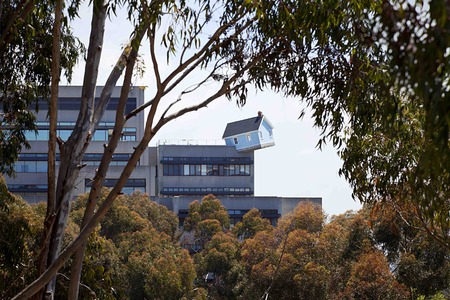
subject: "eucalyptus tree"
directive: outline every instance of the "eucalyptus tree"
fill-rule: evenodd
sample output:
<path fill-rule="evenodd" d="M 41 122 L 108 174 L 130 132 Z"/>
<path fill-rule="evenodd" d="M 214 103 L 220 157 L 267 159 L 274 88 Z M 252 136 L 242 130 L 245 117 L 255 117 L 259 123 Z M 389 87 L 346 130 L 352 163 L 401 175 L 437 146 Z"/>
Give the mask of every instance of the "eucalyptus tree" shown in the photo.
<path fill-rule="evenodd" d="M 14 163 L 17 159 L 22 146 L 29 147 L 26 137 L 27 131 L 32 131 L 36 129 L 33 111 L 39 108 L 39 99 L 47 99 L 50 95 L 50 86 L 52 75 L 51 67 L 52 61 L 52 31 L 54 19 L 54 9 L 55 5 L 53 1 L 32 1 L 22 0 L 18 1 L 2 0 L 0 4 L 0 103 L 1 107 L 0 122 L 0 170 L 3 174 L 14 175 Z M 72 70 L 83 51 L 82 45 L 72 34 L 66 18 L 61 27 L 61 67 L 66 77 L 70 80 Z"/>
<path fill-rule="evenodd" d="M 408 201 L 413 205 L 417 218 L 427 232 L 449 248 L 450 210 L 450 122 L 449 79 L 450 67 L 449 2 L 444 0 L 423 1 L 419 0 L 381 1 L 307 1 L 280 0 L 260 2 L 258 24 L 268 40 L 284 34 L 289 40 L 289 46 L 298 50 L 298 55 L 285 62 L 289 67 L 271 85 L 289 95 L 299 97 L 312 112 L 315 123 L 322 131 L 318 146 L 330 141 L 338 150 L 344 162 L 340 172 L 351 184 L 354 198 L 366 203 L 381 202 L 395 206 L 398 201 Z"/>

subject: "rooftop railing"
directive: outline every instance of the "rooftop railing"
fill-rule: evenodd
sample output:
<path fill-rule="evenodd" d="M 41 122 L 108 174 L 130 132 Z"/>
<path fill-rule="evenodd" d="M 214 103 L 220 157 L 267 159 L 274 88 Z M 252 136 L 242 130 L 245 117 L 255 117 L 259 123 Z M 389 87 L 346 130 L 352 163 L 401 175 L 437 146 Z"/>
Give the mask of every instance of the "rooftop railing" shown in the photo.
<path fill-rule="evenodd" d="M 223 140 L 200 139 L 161 139 L 157 141 L 157 146 L 164 145 L 225 145 L 225 141 Z"/>

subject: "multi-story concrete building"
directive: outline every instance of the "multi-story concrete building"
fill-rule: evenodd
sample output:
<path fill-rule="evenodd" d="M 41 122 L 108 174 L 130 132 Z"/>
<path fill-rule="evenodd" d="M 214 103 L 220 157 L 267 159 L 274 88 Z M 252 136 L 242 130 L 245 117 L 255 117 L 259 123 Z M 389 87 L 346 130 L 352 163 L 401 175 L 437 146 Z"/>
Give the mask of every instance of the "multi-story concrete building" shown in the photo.
<path fill-rule="evenodd" d="M 138 190 L 147 193 L 151 199 L 164 205 L 178 214 L 182 220 L 187 214 L 189 204 L 196 199 L 200 200 L 204 195 L 213 194 L 220 199 L 229 212 L 232 222 L 236 222 L 249 210 L 254 207 L 258 208 L 264 217 L 275 220 L 281 215 L 291 210 L 301 201 L 311 201 L 321 204 L 321 198 L 302 198 L 264 197 L 254 196 L 254 151 L 274 145 L 273 126 L 260 111 L 257 116 L 228 124 L 222 137 L 225 142 L 210 145 L 191 140 L 161 141 L 154 147 L 149 147 L 142 157 L 123 190 L 124 194 Z M 28 136 L 31 148 L 22 152 L 15 167 L 17 177 L 7 179 L 10 191 L 20 195 L 31 204 L 46 200 L 47 180 L 47 148 L 48 132 L 47 109 L 42 103 L 37 115 L 38 136 L 31 132 Z M 116 88 L 103 118 L 82 161 L 88 166 L 82 169 L 76 189 L 80 194 L 89 191 L 94 173 L 100 161 L 103 151 L 103 145 L 107 142 L 114 124 L 115 114 L 120 88 Z M 142 113 L 127 123 L 107 175 L 104 185 L 110 187 L 114 185 L 135 146 L 143 135 L 144 117 Z M 81 86 L 60 87 L 58 119 L 58 134 L 64 141 L 70 134 L 78 115 L 81 91 Z M 126 111 L 130 111 L 144 103 L 143 89 L 135 88 L 130 92 Z"/>

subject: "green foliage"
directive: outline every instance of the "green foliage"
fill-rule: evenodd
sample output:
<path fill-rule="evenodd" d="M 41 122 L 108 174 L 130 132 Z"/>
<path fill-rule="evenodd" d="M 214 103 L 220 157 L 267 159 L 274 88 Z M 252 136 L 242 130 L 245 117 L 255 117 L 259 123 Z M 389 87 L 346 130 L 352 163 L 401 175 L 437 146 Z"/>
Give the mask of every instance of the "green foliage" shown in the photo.
<path fill-rule="evenodd" d="M 37 256 L 40 237 L 42 232 L 38 225 L 42 220 L 27 203 L 18 197 L 11 196 L 7 211 L 0 211 L 0 226 L 2 233 L 0 236 L 0 298 L 5 299 L 9 299 L 34 279 L 35 271 L 36 271 L 34 257 Z"/>
<path fill-rule="evenodd" d="M 148 230 L 125 235 L 122 235 L 122 240 L 118 246 L 119 251 L 123 265 L 121 272 L 121 278 L 123 293 L 122 297 L 130 299 L 152 299 L 156 298 L 167 299 L 180 299 L 184 296 L 187 297 L 193 289 L 193 281 L 195 277 L 195 271 L 193 263 L 186 250 L 183 250 L 172 242 L 170 237 L 152 228 Z"/>
<path fill-rule="evenodd" d="M 14 201 L 14 196 L 9 193 L 5 179 L 2 174 L 1 176 L 0 174 L 0 211 L 5 212 L 9 212 L 9 208 L 8 204 Z"/>
<path fill-rule="evenodd" d="M 450 281 L 450 267 L 448 261 L 449 250 L 446 247 L 428 235 L 423 229 L 412 207 L 408 203 L 401 205 L 397 202 L 397 206 L 387 205 L 377 205 L 373 207 L 370 216 L 370 222 L 375 243 L 384 250 L 388 259 L 397 266 L 398 280 L 402 283 L 411 288 L 414 293 L 427 296 L 431 296 L 437 292 L 448 288 Z"/>
<path fill-rule="evenodd" d="M 32 133 L 36 130 L 34 111 L 39 106 L 39 102 L 45 102 L 50 90 L 51 74 L 52 37 L 54 2 L 50 1 L 15 1 L 7 0 L 1 2 L 0 25 L 0 99 L 1 106 L 0 125 L 0 171 L 9 175 L 14 175 L 13 167 L 22 146 L 29 147 L 25 134 Z M 73 68 L 84 49 L 81 44 L 72 34 L 68 23 L 64 22 L 61 41 L 61 66 L 66 76 L 70 79 Z"/>
<path fill-rule="evenodd" d="M 260 212 L 256 208 L 252 208 L 251 210 L 244 215 L 242 221 L 237 223 L 232 229 L 232 231 L 236 237 L 244 239 L 253 237 L 257 232 L 267 230 L 272 230 L 273 228 L 271 225 L 269 220 L 262 218 Z"/>
<path fill-rule="evenodd" d="M 228 213 L 224 206 L 221 204 L 220 200 L 216 198 L 212 195 L 208 195 L 203 198 L 201 202 L 195 201 L 190 204 L 188 216 L 185 220 L 183 226 L 188 231 L 195 230 L 201 221 L 210 220 L 217 220 L 221 228 L 229 228 L 229 218 Z"/>
<path fill-rule="evenodd" d="M 434 300 L 446 300 L 449 298 L 447 297 L 442 293 L 440 292 L 436 294 L 431 297 L 420 296 L 416 299 L 419 300 L 427 300 L 425 299 Z"/>
<path fill-rule="evenodd" d="M 115 274 L 119 271 L 120 266 L 119 261 L 118 250 L 112 241 L 99 234 L 99 230 L 96 230 L 90 237 L 87 245 L 83 263 L 83 268 L 80 283 L 80 299 L 117 299 L 115 290 L 119 282 Z M 61 275 L 57 281 L 56 298 L 61 299 L 67 298 L 69 274 L 72 261 L 71 258 L 61 271 Z M 72 241 L 79 231 L 79 227 L 71 220 L 68 224 L 65 234 L 64 241 L 65 245 Z"/>
<path fill-rule="evenodd" d="M 123 206 L 119 204 L 120 205 L 114 205 L 109 211 L 105 217 L 101 225 L 101 234 L 115 241 L 119 238 L 121 233 L 128 233 L 137 232 L 145 229 L 151 226 L 149 222 L 141 217 L 135 212 L 130 210 L 127 206 Z"/>
<path fill-rule="evenodd" d="M 323 210 L 322 210 L 321 206 L 308 201 L 299 203 L 293 212 L 283 217 L 279 222 L 278 227 L 288 233 L 288 232 L 292 230 L 299 229 L 304 230 L 310 233 L 315 233 L 321 231 L 324 225 L 326 217 Z"/>
<path fill-rule="evenodd" d="M 288 95 L 300 97 L 311 111 L 316 125 L 321 131 L 320 147 L 328 141 L 339 148 L 344 164 L 339 172 L 351 183 L 354 198 L 365 203 L 408 200 L 417 205 L 425 224 L 434 236 L 448 245 L 450 191 L 448 187 L 450 172 L 449 114 L 450 110 L 449 91 L 449 54 L 450 38 L 446 33 L 450 27 L 447 17 L 450 13 L 450 6 L 446 0 L 422 1 L 333 1 L 248 1 L 248 5 L 254 5 L 258 20 L 255 25 L 266 41 L 275 41 L 286 46 L 287 50 L 275 62 L 269 59 L 257 66 L 265 69 L 255 73 L 257 86 L 269 86 Z"/>
<path fill-rule="evenodd" d="M 324 215 L 321 208 L 311 203 L 300 203 L 292 213 L 285 216 L 279 220 L 278 225 L 273 231 L 260 231 L 252 238 L 246 239 L 242 247 L 242 262 L 247 276 L 247 284 L 243 290 L 244 297 L 254 298 L 265 293 L 280 299 L 326 299 L 330 273 L 326 266 L 321 265 L 322 261 L 320 252 L 321 248 L 316 246 L 319 242 L 319 233 L 324 227 Z M 291 286 L 287 290 L 286 286 Z"/>
<path fill-rule="evenodd" d="M 194 244 L 202 249 L 209 240 L 216 234 L 228 228 L 230 226 L 228 213 L 224 206 L 221 204 L 220 200 L 211 195 L 208 195 L 203 198 L 201 202 L 197 201 L 193 201 L 189 206 L 189 212 L 183 224 L 184 230 L 189 232 L 189 234 L 185 234 L 182 239 L 182 244 L 192 247 Z"/>
<path fill-rule="evenodd" d="M 352 266 L 351 275 L 347 283 L 346 288 L 341 295 L 342 299 L 365 299 L 369 300 L 386 299 L 410 299 L 409 294 L 405 286 L 403 286 L 395 281 L 393 274 L 389 270 L 389 266 L 384 256 L 379 252 L 373 252 L 362 255 L 357 262 Z"/>
<path fill-rule="evenodd" d="M 214 297 L 217 299 L 227 299 L 234 298 L 240 293 L 239 288 L 236 288 L 238 284 L 242 279 L 242 268 L 240 264 L 240 246 L 238 240 L 230 234 L 219 232 L 207 243 L 203 251 L 195 255 L 195 259 L 197 270 L 197 274 L 198 278 L 205 279 L 198 283 L 199 286 L 208 286 L 209 295 Z M 206 281 L 206 275 L 213 276 L 212 282 Z"/>
<path fill-rule="evenodd" d="M 450 284 L 450 268 L 448 258 L 448 252 L 446 249 L 425 237 L 423 240 L 412 246 L 411 252 L 403 254 L 399 261 L 398 272 L 399 281 L 408 286 L 413 287 L 415 292 L 422 295 L 431 296 L 437 292 L 448 288 Z"/>
<path fill-rule="evenodd" d="M 440 299 L 444 296 L 438 292 L 448 288 L 450 275 L 448 250 L 415 227 L 408 228 L 407 219 L 400 218 L 391 210 L 369 209 L 333 216 L 327 224 L 323 222 L 323 211 L 312 205 L 301 203 L 293 213 L 282 218 L 278 226 L 270 230 L 259 230 L 253 236 L 240 241 L 231 232 L 225 233 L 217 219 L 207 219 L 199 222 L 196 228 L 214 228 L 202 251 L 196 254 L 193 259 L 170 234 L 153 227 L 152 222 L 140 216 L 166 211 L 152 205 L 146 196 L 136 194 L 131 196 L 121 196 L 109 216 L 110 220 L 97 229 L 90 238 L 84 259 L 79 298 L 88 299 L 202 299 L 258 299 L 265 294 L 274 299 L 405 299 L 429 297 Z M 45 213 L 45 205 L 31 206 L 17 198 L 8 203 L 9 211 L 0 211 L 0 225 L 3 231 L 0 241 L 0 275 L 4 284 L 0 286 L 1 298 L 9 298 L 34 278 L 36 267 L 30 257 L 34 257 L 39 249 L 39 242 L 42 231 L 40 227 Z M 64 239 L 64 243 L 69 243 L 79 232 L 78 223 L 87 195 L 83 195 L 73 203 L 73 208 Z M 66 298 L 70 262 L 61 270 L 57 293 L 57 298 Z M 214 274 L 212 281 L 204 281 L 207 273 Z M 199 213 L 201 204 L 197 202 L 192 205 Z M 260 218 L 255 210 L 250 216 Z M 117 225 L 112 225 L 112 219 L 117 219 Z M 103 229 L 110 237 L 101 235 Z M 396 273 L 391 272 L 390 267 L 395 267 Z"/>
<path fill-rule="evenodd" d="M 177 241 L 176 226 L 178 222 L 176 215 L 165 208 L 151 201 L 146 195 L 136 193 L 131 195 L 123 195 L 117 198 L 112 207 L 99 227 L 90 237 L 83 263 L 80 291 L 80 297 L 84 299 L 152 299 L 156 298 L 169 299 L 193 298 L 201 295 L 192 291 L 195 274 L 195 270 L 193 262 L 186 250 L 181 249 Z M 84 208 L 88 195 L 84 193 L 72 204 L 71 220 L 76 222 L 69 222 L 66 230 L 67 242 L 73 239 L 79 230 L 77 223 L 81 222 Z M 63 277 L 58 288 L 58 295 L 62 298 L 66 297 L 66 292 L 67 285 Z M 102 192 L 102 198 L 108 193 L 106 188 Z M 63 271 L 66 275 L 69 271 L 68 266 Z"/>
<path fill-rule="evenodd" d="M 158 204 L 150 199 L 147 195 L 139 193 L 133 193 L 132 195 L 119 197 L 114 203 L 122 203 L 128 207 L 133 211 L 139 214 L 140 217 L 145 219 L 150 222 L 153 228 L 170 236 L 175 240 L 177 237 L 178 227 L 179 223 L 177 215 L 173 212 L 167 209 L 167 207 Z"/>

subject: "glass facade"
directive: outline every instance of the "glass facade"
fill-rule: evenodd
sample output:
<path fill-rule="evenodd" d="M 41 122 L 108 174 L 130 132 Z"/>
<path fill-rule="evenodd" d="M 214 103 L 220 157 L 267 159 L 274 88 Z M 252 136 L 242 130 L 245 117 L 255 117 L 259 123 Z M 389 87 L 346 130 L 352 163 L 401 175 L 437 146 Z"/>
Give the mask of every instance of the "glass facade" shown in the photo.
<path fill-rule="evenodd" d="M 58 110 L 69 110 L 79 111 L 81 103 L 81 99 L 78 97 L 58 97 Z M 125 111 L 126 114 L 130 113 L 132 110 L 136 109 L 137 105 L 137 98 L 128 98 L 127 101 Z M 118 105 L 120 98 L 116 97 L 111 97 L 108 103 L 106 110 L 111 110 L 113 111 L 117 110 Z M 39 103 L 39 110 L 48 110 L 48 102 L 40 98 Z M 99 99 L 98 97 L 95 99 L 96 103 Z"/>
<path fill-rule="evenodd" d="M 190 164 L 194 163 L 203 164 L 253 164 L 252 158 L 248 157 L 164 157 L 160 160 L 162 164 Z"/>
<path fill-rule="evenodd" d="M 125 194 L 130 194 L 138 190 L 145 193 L 146 191 L 146 182 L 145 178 L 131 179 L 129 178 L 126 183 L 124 187 L 122 188 L 122 192 Z M 104 183 L 103 181 L 103 186 L 107 187 L 111 187 L 111 188 L 115 186 L 118 180 L 119 179 L 105 179 Z M 85 179 L 85 192 L 89 192 L 92 186 L 93 181 L 89 179 Z"/>
<path fill-rule="evenodd" d="M 166 176 L 250 176 L 250 165 L 238 165 L 240 164 L 231 165 L 205 164 L 177 164 L 173 165 L 163 165 L 163 175 Z"/>
<path fill-rule="evenodd" d="M 49 138 L 49 129 L 44 129 L 38 128 L 37 132 L 29 131 L 25 133 L 26 139 L 29 141 L 47 141 Z M 104 129 L 98 128 L 95 132 L 92 138 L 92 141 L 108 141 L 110 136 L 112 133 L 112 128 L 108 128 Z M 123 129 L 122 135 L 120 139 L 122 141 L 136 141 L 136 127 L 128 127 Z M 57 129 L 57 135 L 65 142 L 70 136 L 72 132 L 72 129 Z"/>
<path fill-rule="evenodd" d="M 32 192 L 36 193 L 37 192 L 47 192 L 48 190 L 48 185 L 46 184 L 8 184 L 8 190 L 11 192 L 28 192 L 26 193 Z"/>
<path fill-rule="evenodd" d="M 45 153 L 23 153 L 19 155 L 19 160 L 15 164 L 14 169 L 16 173 L 30 173 L 47 172 L 48 168 L 47 161 L 49 156 Z M 99 166 L 103 154 L 99 153 L 86 153 L 83 158 L 82 164 L 93 166 Z M 132 155 L 128 153 L 118 153 L 113 155 L 113 158 L 109 166 L 125 166 Z M 57 163 L 60 160 L 59 153 L 56 157 Z"/>
<path fill-rule="evenodd" d="M 250 157 L 164 157 L 160 160 L 163 165 L 163 175 L 166 176 L 251 176 L 251 165 L 254 163 Z"/>
<path fill-rule="evenodd" d="M 211 194 L 218 195 L 226 195 L 230 196 L 241 195 L 252 195 L 253 193 L 250 187 L 164 187 L 160 193 L 167 196 L 178 196 L 182 195 L 189 196 L 198 196 Z"/>

